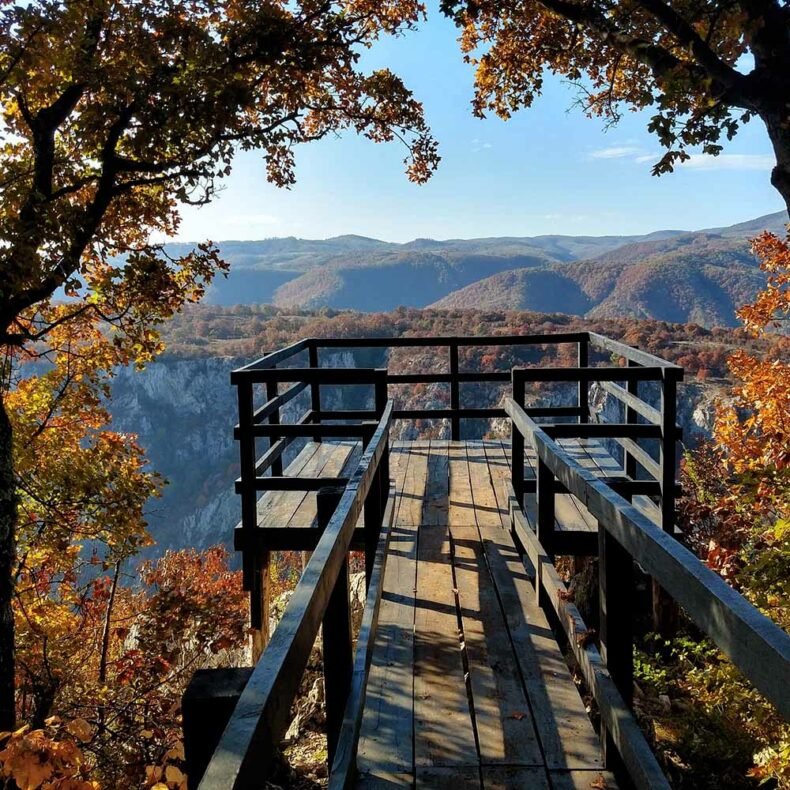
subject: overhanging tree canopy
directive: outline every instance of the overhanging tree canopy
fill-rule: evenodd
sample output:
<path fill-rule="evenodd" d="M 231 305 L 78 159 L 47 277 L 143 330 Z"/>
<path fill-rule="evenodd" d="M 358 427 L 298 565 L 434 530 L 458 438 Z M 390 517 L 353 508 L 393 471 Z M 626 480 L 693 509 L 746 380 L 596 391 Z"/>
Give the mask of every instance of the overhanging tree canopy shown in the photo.
<path fill-rule="evenodd" d="M 462 49 L 476 68 L 475 111 L 479 116 L 490 110 L 505 118 L 522 107 L 528 107 L 541 91 L 547 70 L 579 84 L 588 113 L 616 121 L 622 107 L 652 110 L 649 128 L 668 150 L 653 167 L 655 175 L 671 171 L 674 164 L 687 158 L 689 148 L 700 147 L 703 153 L 717 155 L 722 149 L 722 141 L 733 137 L 742 124 L 758 115 L 765 123 L 777 159 L 771 181 L 790 209 L 790 4 L 785 0 L 468 0 L 443 0 L 442 8 L 462 29 Z"/>
<path fill-rule="evenodd" d="M 417 0 L 39 0 L 16 3 L 0 0 L 0 146 L 0 345 L 6 352 L 0 395 L 6 393 L 11 362 L 22 354 L 49 354 L 53 329 L 77 320 L 83 327 L 77 334 L 89 337 L 99 324 L 112 343 L 100 345 L 95 384 L 117 363 L 146 361 L 160 348 L 155 324 L 198 296 L 222 263 L 215 248 L 207 243 L 183 258 L 171 259 L 150 238 L 171 235 L 178 229 L 180 204 L 209 202 L 239 149 L 261 149 L 270 182 L 287 186 L 294 181 L 293 146 L 349 128 L 376 141 L 400 140 L 406 147 L 407 174 L 418 183 L 428 178 L 439 159 L 419 104 L 398 77 L 385 69 L 366 74 L 358 69 L 359 54 L 382 33 L 394 34 L 415 24 L 424 11 Z M 11 426 L 4 397 L 0 411 L 0 731 L 13 725 L 13 593 L 16 505 Z M 55 305 L 51 297 L 65 293 L 72 299 Z"/>

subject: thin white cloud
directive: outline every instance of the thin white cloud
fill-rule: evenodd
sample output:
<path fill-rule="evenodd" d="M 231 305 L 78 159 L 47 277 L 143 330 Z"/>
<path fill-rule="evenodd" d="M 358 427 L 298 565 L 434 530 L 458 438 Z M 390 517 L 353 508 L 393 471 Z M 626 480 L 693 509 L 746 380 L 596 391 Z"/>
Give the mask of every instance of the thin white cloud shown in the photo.
<path fill-rule="evenodd" d="M 620 146 L 613 146 L 592 151 L 589 155 L 591 159 L 603 159 L 601 160 L 624 158 L 644 153 L 642 149 L 638 147 L 630 145 L 622 145 Z"/>
<path fill-rule="evenodd" d="M 684 168 L 702 170 L 771 170 L 775 164 L 775 160 L 772 155 L 752 154 L 721 154 L 717 156 L 702 154 L 694 154 L 685 162 L 679 165 Z"/>

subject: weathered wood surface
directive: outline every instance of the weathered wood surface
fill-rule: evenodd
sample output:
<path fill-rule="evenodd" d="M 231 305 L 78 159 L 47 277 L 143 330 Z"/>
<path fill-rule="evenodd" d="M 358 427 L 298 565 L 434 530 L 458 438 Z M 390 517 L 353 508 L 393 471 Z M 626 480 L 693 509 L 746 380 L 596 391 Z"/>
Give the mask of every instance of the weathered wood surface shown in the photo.
<path fill-rule="evenodd" d="M 508 530 L 509 445 L 495 439 L 468 443 L 428 440 L 392 445 L 391 475 L 395 482 L 393 527 L 357 756 L 358 788 L 428 787 L 433 788 L 568 788 L 615 787 L 611 776 L 601 769 L 600 745 L 573 680 L 542 611 L 537 606 L 530 574 L 521 562 Z"/>

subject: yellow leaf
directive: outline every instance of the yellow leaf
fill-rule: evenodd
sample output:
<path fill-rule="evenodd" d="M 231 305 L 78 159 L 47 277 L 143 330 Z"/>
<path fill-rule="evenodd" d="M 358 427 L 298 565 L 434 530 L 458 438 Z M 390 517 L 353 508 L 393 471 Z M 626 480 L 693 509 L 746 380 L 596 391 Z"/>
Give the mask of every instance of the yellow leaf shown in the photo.
<path fill-rule="evenodd" d="M 92 737 L 93 731 L 91 726 L 85 719 L 79 718 L 69 722 L 66 726 L 66 731 L 83 742 L 87 742 Z"/>
<path fill-rule="evenodd" d="M 167 765 L 165 772 L 165 777 L 168 782 L 176 783 L 180 783 L 184 779 L 184 775 L 182 771 L 177 767 L 173 765 Z"/>

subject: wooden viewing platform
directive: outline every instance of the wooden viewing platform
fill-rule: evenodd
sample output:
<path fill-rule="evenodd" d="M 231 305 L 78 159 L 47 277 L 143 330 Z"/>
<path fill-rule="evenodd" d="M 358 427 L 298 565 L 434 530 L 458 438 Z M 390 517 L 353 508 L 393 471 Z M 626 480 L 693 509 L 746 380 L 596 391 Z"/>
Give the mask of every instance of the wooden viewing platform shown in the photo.
<path fill-rule="evenodd" d="M 669 787 L 631 712 L 636 569 L 653 576 L 655 613 L 673 599 L 786 717 L 790 712 L 790 638 L 695 558 L 675 537 L 676 457 L 675 388 L 683 371 L 657 358 L 592 333 L 485 338 L 307 339 L 233 373 L 238 390 L 242 520 L 234 534 L 250 596 L 256 666 L 239 672 L 234 692 L 223 686 L 223 701 L 185 699 L 185 736 L 191 788 L 264 787 L 315 639 L 322 624 L 330 776 L 329 787 L 600 788 L 622 786 Z M 395 346 L 437 346 L 448 350 L 449 372 L 396 373 L 380 368 L 321 368 L 320 348 L 387 348 Z M 459 348 L 508 344 L 518 349 L 570 343 L 577 347 L 577 367 L 518 366 L 509 371 L 461 370 Z M 555 555 L 597 556 L 599 572 L 599 633 L 588 629 L 552 562 Z M 268 633 L 268 568 L 271 551 L 312 551 L 298 586 L 273 634 Z M 403 409 L 390 397 L 393 385 L 429 382 L 448 385 L 448 408 Z M 364 551 L 367 598 L 357 639 L 352 639 L 349 599 L 349 551 Z M 509 395 L 495 408 L 462 408 L 461 383 L 509 382 Z M 451 439 L 389 440 L 395 420 L 447 420 Z M 361 409 L 322 410 L 326 387 L 353 387 L 370 391 Z M 594 382 L 622 404 L 618 422 L 597 422 L 589 406 L 589 386 Z M 528 390 L 537 381 L 574 387 L 573 406 L 535 402 Z M 510 439 L 468 439 L 462 422 L 506 418 Z M 596 733 L 560 645 L 570 651 L 601 715 Z M 302 417 L 284 424 L 283 406 L 306 400 Z M 297 441 L 301 447 L 288 465 L 282 462 L 287 448 Z"/>

